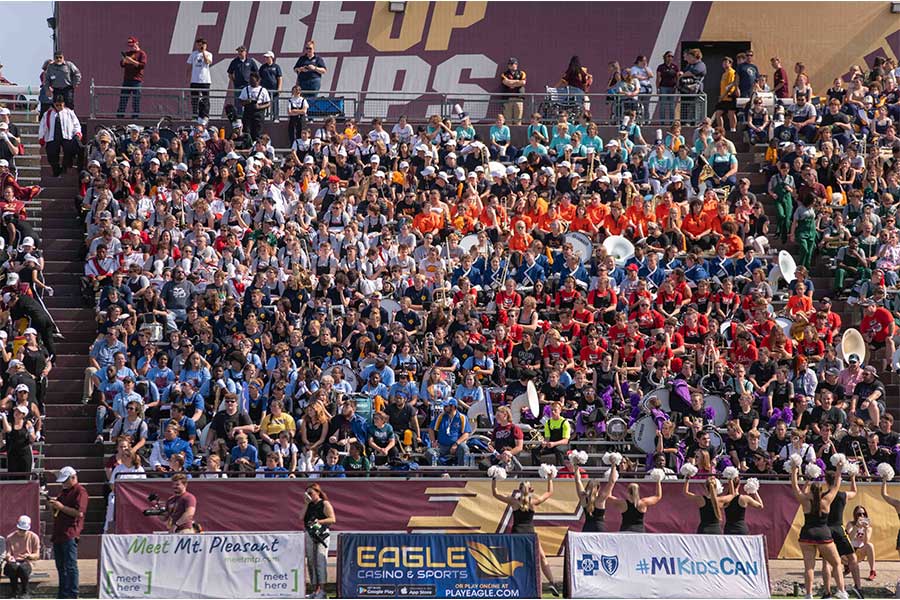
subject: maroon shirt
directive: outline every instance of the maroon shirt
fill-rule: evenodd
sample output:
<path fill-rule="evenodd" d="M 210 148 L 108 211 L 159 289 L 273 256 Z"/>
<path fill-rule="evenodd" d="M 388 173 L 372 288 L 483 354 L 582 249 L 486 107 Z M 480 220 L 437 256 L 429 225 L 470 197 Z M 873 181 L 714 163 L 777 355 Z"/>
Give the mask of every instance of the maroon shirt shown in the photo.
<path fill-rule="evenodd" d="M 143 81 L 144 70 L 147 62 L 147 55 L 145 51 L 141 50 L 129 50 L 124 54 L 140 63 L 137 65 L 126 63 L 123 59 L 120 63 L 124 70 L 123 81 Z"/>
<path fill-rule="evenodd" d="M 172 524 L 178 523 L 189 507 L 196 507 L 197 502 L 195 496 L 188 492 L 178 496 L 173 496 L 167 499 L 165 507 L 171 520 Z M 176 531 L 180 531 L 186 529 L 191 529 L 193 526 L 193 520 L 189 521 L 176 526 Z"/>
<path fill-rule="evenodd" d="M 51 541 L 55 544 L 79 538 L 84 526 L 84 516 L 87 510 L 89 497 L 87 490 L 80 484 L 76 484 L 67 489 L 63 489 L 57 499 L 64 506 L 77 509 L 81 515 L 76 518 L 60 512 L 55 517 Z"/>

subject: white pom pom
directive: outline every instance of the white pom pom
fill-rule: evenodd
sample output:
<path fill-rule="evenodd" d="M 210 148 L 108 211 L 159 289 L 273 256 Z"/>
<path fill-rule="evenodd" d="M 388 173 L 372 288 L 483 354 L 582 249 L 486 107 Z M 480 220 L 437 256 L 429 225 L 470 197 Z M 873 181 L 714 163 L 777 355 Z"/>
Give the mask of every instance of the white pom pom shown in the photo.
<path fill-rule="evenodd" d="M 848 475 L 852 477 L 859 475 L 860 467 L 858 463 L 845 462 L 843 468 L 843 473 Z"/>
<path fill-rule="evenodd" d="M 760 483 L 757 478 L 750 478 L 745 482 L 744 487 L 745 491 L 749 494 L 755 494 L 759 491 Z"/>
<path fill-rule="evenodd" d="M 648 477 L 651 481 L 656 482 L 660 482 L 664 480 L 666 475 L 664 470 L 659 468 L 654 468 L 649 472 Z"/>
<path fill-rule="evenodd" d="M 601 460 L 602 463 L 607 466 L 611 464 L 611 453 L 607 452 L 602 455 Z"/>
<path fill-rule="evenodd" d="M 894 479 L 895 475 L 895 471 L 889 464 L 885 463 L 878 464 L 877 471 L 878 475 L 885 481 L 890 481 Z"/>
<path fill-rule="evenodd" d="M 813 463 L 809 463 L 805 469 L 805 477 L 810 481 L 818 479 L 822 474 L 822 470 L 817 464 Z"/>
<path fill-rule="evenodd" d="M 846 455 L 842 453 L 836 453 L 831 456 L 830 461 L 832 466 L 836 466 L 841 463 L 847 463 Z"/>
<path fill-rule="evenodd" d="M 692 463 L 687 462 L 682 465 L 680 470 L 680 474 L 684 477 L 689 479 L 695 476 L 698 472 L 698 468 Z"/>
<path fill-rule="evenodd" d="M 579 465 L 583 465 L 587 463 L 589 458 L 587 452 L 575 450 L 570 453 L 570 459 L 574 464 Z"/>
<path fill-rule="evenodd" d="M 610 453 L 610 459 L 613 465 L 619 466 L 623 461 L 623 456 L 621 453 L 617 452 L 612 452 L 614 453 Z"/>
<path fill-rule="evenodd" d="M 557 474 L 557 470 L 556 466 L 548 464 L 541 464 L 538 471 L 541 478 L 544 479 L 551 479 L 555 478 Z"/>
<path fill-rule="evenodd" d="M 724 469 L 722 473 L 722 477 L 727 481 L 730 481 L 738 478 L 740 474 L 737 468 L 733 466 L 729 466 Z"/>
<path fill-rule="evenodd" d="M 792 453 L 789 458 L 789 462 L 793 465 L 798 467 L 802 465 L 803 461 L 801 455 L 797 453 Z"/>
<path fill-rule="evenodd" d="M 783 468 L 785 472 L 790 474 L 796 466 L 790 460 L 786 460 L 783 464 Z"/>
<path fill-rule="evenodd" d="M 607 470 L 603 471 L 600 476 L 600 481 L 609 481 L 611 470 Z"/>
<path fill-rule="evenodd" d="M 507 473 L 506 469 L 498 465 L 494 465 L 488 468 L 487 473 L 488 477 L 499 480 L 506 479 L 507 477 Z"/>

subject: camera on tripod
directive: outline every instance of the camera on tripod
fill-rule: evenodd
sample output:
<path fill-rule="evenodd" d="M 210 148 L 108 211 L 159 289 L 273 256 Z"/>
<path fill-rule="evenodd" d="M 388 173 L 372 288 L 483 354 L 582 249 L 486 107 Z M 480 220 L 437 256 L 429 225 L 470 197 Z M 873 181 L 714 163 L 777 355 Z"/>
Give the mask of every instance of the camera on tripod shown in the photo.
<path fill-rule="evenodd" d="M 152 493 L 148 495 L 147 499 L 152 505 L 148 508 L 143 510 L 144 516 L 161 516 L 166 514 L 166 509 L 159 501 L 159 495 Z"/>

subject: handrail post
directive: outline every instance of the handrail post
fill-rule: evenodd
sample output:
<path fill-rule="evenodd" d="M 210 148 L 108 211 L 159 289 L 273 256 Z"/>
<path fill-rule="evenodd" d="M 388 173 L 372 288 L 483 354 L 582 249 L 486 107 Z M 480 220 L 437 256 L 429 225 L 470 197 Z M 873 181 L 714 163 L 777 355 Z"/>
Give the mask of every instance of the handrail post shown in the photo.
<path fill-rule="evenodd" d="M 96 110 L 96 100 L 97 98 L 95 92 L 95 82 L 92 76 L 90 84 L 90 94 L 91 100 L 90 105 L 91 109 L 90 112 L 90 116 L 93 120 L 95 118 Z"/>

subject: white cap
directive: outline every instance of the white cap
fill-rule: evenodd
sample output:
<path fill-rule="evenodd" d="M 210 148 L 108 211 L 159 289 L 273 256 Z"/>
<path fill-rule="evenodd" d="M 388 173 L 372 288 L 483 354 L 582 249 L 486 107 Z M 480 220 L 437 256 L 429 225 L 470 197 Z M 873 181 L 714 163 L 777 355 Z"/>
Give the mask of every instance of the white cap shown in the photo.
<path fill-rule="evenodd" d="M 451 158 L 456 160 L 457 156 L 454 152 L 451 152 L 446 155 L 447 160 Z"/>
<path fill-rule="evenodd" d="M 338 156 L 342 156 L 346 157 L 347 156 L 347 152 L 345 148 L 343 146 L 338 149 L 337 154 Z"/>
<path fill-rule="evenodd" d="M 7 159 L 0 159 L 0 166 L 5 167 L 9 167 L 9 163 Z"/>
<path fill-rule="evenodd" d="M 422 171 L 422 175 L 425 176 L 429 176 L 434 175 L 436 171 L 434 167 L 432 166 L 426 166 Z"/>
<path fill-rule="evenodd" d="M 32 522 L 30 517 L 26 515 L 19 516 L 16 526 L 17 528 L 24 531 L 30 531 Z"/>
<path fill-rule="evenodd" d="M 619 146 L 619 142 L 617 140 L 613 139 L 608 142 L 607 141 L 606 147 L 610 147 L 614 146 L 618 147 Z"/>
<path fill-rule="evenodd" d="M 177 171 L 186 172 L 188 171 L 188 166 L 184 163 L 177 163 L 179 164 L 175 167 Z"/>
<path fill-rule="evenodd" d="M 38 263 L 38 262 L 37 258 L 31 254 L 26 254 L 23 259 L 23 263 L 32 262 L 36 264 Z"/>
<path fill-rule="evenodd" d="M 73 467 L 69 466 L 64 466 L 58 473 L 56 480 L 57 483 L 61 483 L 66 481 L 73 476 L 77 475 L 76 471 Z"/>
<path fill-rule="evenodd" d="M 89 167 L 94 166 L 100 167 L 101 166 L 98 160 L 92 160 L 90 161 L 89 161 L 87 166 Z"/>
<path fill-rule="evenodd" d="M 372 155 L 370 158 L 370 163 L 380 163 L 380 159 L 378 155 Z"/>
<path fill-rule="evenodd" d="M 237 160 L 241 157 L 236 153 L 237 152 L 231 151 L 226 154 L 225 159 L 228 160 L 233 159 Z"/>
<path fill-rule="evenodd" d="M 474 171 L 479 173 L 483 173 L 484 171 L 484 170 L 483 166 L 479 165 L 475 167 Z"/>
<path fill-rule="evenodd" d="M 4 130 L 8 130 L 9 127 L 7 123 L 5 122 L 0 122 L 0 129 Z"/>
<path fill-rule="evenodd" d="M 407 168 L 409 167 L 409 163 L 406 161 L 401 161 L 399 164 L 398 168 L 400 169 Z"/>
<path fill-rule="evenodd" d="M 679 182 L 683 181 L 683 177 L 680 175 L 676 175 L 678 174 L 674 175 L 673 175 L 671 179 L 672 182 Z"/>
<path fill-rule="evenodd" d="M 524 156 L 521 156 L 516 159 L 516 163 L 519 164 L 527 163 L 528 162 L 528 158 Z"/>
<path fill-rule="evenodd" d="M 519 175 L 519 179 L 523 179 L 530 180 L 531 178 L 529 174 L 527 173 L 522 173 Z"/>
<path fill-rule="evenodd" d="M 566 169 L 571 169 L 571 164 L 569 161 L 565 160 L 561 162 L 560 162 L 558 166 L 561 167 L 568 168 Z"/>
<path fill-rule="evenodd" d="M 601 176 L 598 180 L 600 183 L 604 183 L 608 184 L 610 183 L 610 179 L 609 177 L 604 175 L 605 176 Z"/>
<path fill-rule="evenodd" d="M 32 246 L 32 248 L 35 244 L 33 237 L 28 236 L 23 239 L 23 240 L 20 245 L 21 247 Z"/>
<path fill-rule="evenodd" d="M 11 113 L 10 109 L 9 109 L 5 107 L 0 107 L 0 115 L 10 115 Z"/>
<path fill-rule="evenodd" d="M 628 171 L 626 171 L 621 174 L 621 177 L 623 180 L 628 179 L 632 179 L 632 173 Z"/>
<path fill-rule="evenodd" d="M 149 163 L 152 164 L 161 165 L 160 161 L 158 158 L 154 157 L 155 158 L 150 159 Z"/>
<path fill-rule="evenodd" d="M 415 151 L 418 152 L 429 152 L 429 147 L 424 144 L 420 144 L 415 147 Z"/>
<path fill-rule="evenodd" d="M 384 178 L 386 175 L 384 171 L 380 170 L 376 171 L 373 174 L 374 177 L 379 177 Z"/>
<path fill-rule="evenodd" d="M 307 155 L 304 159 L 304 164 L 315 164 L 315 160 L 313 156 L 309 155 Z"/>
<path fill-rule="evenodd" d="M 271 51 L 266 51 L 263 55 L 264 57 L 268 57 L 275 58 L 275 54 Z"/>
<path fill-rule="evenodd" d="M 449 177 L 446 172 L 442 171 L 438 173 L 437 177 L 445 181 L 449 181 Z"/>
<path fill-rule="evenodd" d="M 459 180 L 465 179 L 466 175 L 466 170 L 461 167 L 457 167 L 454 171 L 454 173 L 455 177 Z"/>
<path fill-rule="evenodd" d="M 18 384 L 15 388 L 15 392 L 25 391 L 29 391 L 28 385 L 24 384 Z M 26 409 L 23 411 L 27 413 L 27 408 L 23 407 L 19 407 Z"/>
<path fill-rule="evenodd" d="M 477 179 L 477 173 L 474 171 L 470 171 L 467 176 L 467 178 L 472 179 Z"/>
<path fill-rule="evenodd" d="M 37 331 L 34 328 L 30 327 L 24 330 L 23 335 L 37 335 Z"/>
<path fill-rule="evenodd" d="M 506 168 L 506 175 L 512 175 L 516 174 L 519 170 L 515 167 L 514 166 L 510 166 Z"/>

